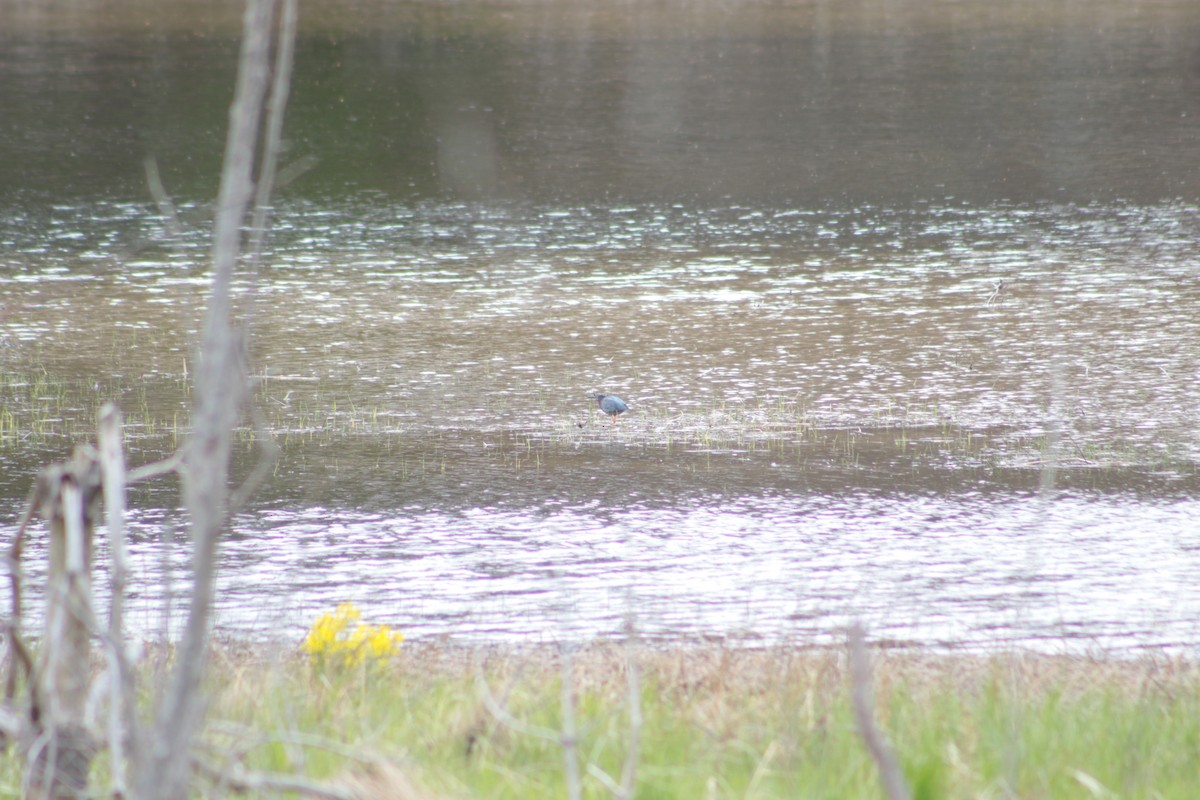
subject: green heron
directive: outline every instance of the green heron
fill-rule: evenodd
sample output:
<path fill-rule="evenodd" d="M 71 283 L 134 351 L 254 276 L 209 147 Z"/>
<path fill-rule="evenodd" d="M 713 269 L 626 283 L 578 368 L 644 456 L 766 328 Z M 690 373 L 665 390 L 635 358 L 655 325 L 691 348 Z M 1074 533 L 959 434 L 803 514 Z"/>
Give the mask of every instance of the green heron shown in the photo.
<path fill-rule="evenodd" d="M 614 424 L 616 423 L 617 416 L 628 410 L 628 405 L 620 398 L 614 395 L 608 395 L 600 393 L 596 393 L 591 396 L 596 400 L 601 411 L 606 414 L 611 416 Z"/>

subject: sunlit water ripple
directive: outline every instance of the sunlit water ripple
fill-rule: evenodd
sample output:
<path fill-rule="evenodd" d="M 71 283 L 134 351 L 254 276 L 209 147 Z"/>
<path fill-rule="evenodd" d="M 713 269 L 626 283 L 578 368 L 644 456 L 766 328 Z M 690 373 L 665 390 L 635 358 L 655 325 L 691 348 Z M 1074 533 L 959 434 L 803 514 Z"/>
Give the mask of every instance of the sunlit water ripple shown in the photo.
<path fill-rule="evenodd" d="M 223 552 L 218 629 L 237 636 L 299 636 L 314 615 L 347 598 L 410 635 L 529 641 L 614 634 L 630 612 L 647 635 L 744 642 L 837 640 L 845 623 L 862 617 L 878 638 L 924 645 L 1194 650 L 1200 637 L 1195 484 L 1200 336 L 1196 208 L 1185 205 L 807 209 L 402 205 L 366 198 L 360 203 L 283 206 L 251 314 L 258 403 L 286 450 L 260 507 L 237 518 Z M 50 239 L 10 237 L 28 268 L 0 275 L 5 357 L 37 345 L 39 364 L 168 421 L 187 407 L 180 388 L 204 297 L 206 233 L 198 228 L 169 239 L 143 207 L 121 206 L 91 222 L 62 207 Z M 165 501 L 135 501 L 133 625 L 148 636 L 179 626 L 188 550 L 164 535 Z M 1028 442 L 1055 434 L 1065 462 L 1103 477 L 1106 487 L 1035 494 L 1044 453 Z M 618 391 L 634 405 L 618 426 L 598 423 L 587 392 Z M 1166 491 L 1125 491 L 1114 464 L 1153 474 L 1160 458 Z M 948 452 L 870 460 L 853 448 L 896 448 L 902 436 Z M 1026 470 L 1027 492 L 993 480 L 995 468 Z M 55 444 L 35 453 L 16 444 L 9 465 L 45 461 Z M 28 486 L 9 468 L 12 520 Z M 37 534 L 28 561 L 35 586 L 42 553 Z M 959 481 L 930 477 L 929 466 L 975 476 Z M 986 451 L 944 441 L 987 439 Z"/>
<path fill-rule="evenodd" d="M 1200 596 L 1194 578 L 1200 568 L 1199 502 L 1146 503 L 1127 496 L 1061 496 L 1044 502 L 1028 496 L 903 496 L 855 492 L 845 496 L 711 498 L 711 502 L 668 508 L 588 506 L 540 513 L 535 509 L 472 508 L 450 513 L 382 514 L 316 507 L 269 511 L 239 520 L 223 549 L 217 630 L 236 637 L 300 639 L 304 621 L 347 599 L 414 636 L 450 637 L 457 641 L 540 642 L 618 634 L 628 613 L 648 637 L 749 644 L 837 642 L 847 623 L 864 620 L 875 637 L 899 644 L 979 649 L 1016 646 L 1071 652 L 1194 652 L 1200 633 Z M 132 521 L 130 625 L 146 636 L 179 630 L 187 549 L 164 538 L 161 512 L 138 512 Z M 37 539 L 27 558 L 33 587 L 44 581 L 44 540 Z"/>

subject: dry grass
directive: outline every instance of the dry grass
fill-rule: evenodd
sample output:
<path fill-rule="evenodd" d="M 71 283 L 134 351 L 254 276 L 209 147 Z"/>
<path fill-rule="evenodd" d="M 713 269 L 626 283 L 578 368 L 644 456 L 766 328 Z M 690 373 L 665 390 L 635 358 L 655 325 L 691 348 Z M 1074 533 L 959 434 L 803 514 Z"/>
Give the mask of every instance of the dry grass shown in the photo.
<path fill-rule="evenodd" d="M 217 654 L 213 714 L 220 744 L 253 768 L 345 783 L 395 781 L 394 797 L 567 797 L 560 747 L 499 722 L 480 699 L 479 675 L 499 704 L 523 724 L 559 731 L 560 653 L 552 647 L 463 647 L 407 644 L 401 656 L 384 667 L 318 672 L 296 653 L 235 648 Z M 1171 658 L 1124 661 L 1013 653 L 993 656 L 940 655 L 882 650 L 873 654 L 877 722 L 891 738 L 915 797 L 1084 797 L 1111 792 L 1123 797 L 1190 797 L 1200 779 L 1195 753 L 1200 739 L 1200 666 Z M 646 646 L 635 654 L 642 674 L 643 730 L 637 797 L 878 797 L 880 791 L 873 765 L 856 731 L 848 699 L 849 664 L 841 650 Z M 579 717 L 581 760 L 619 775 L 628 735 L 625 647 L 600 642 L 574 651 L 574 688 Z M 584 797 L 609 797 L 601 783 L 584 778 Z M 265 732 L 256 746 L 246 749 L 243 732 Z"/>
<path fill-rule="evenodd" d="M 562 746 L 500 720 L 485 706 L 485 690 L 520 726 L 561 732 L 561 653 L 558 648 L 409 643 L 388 663 L 319 669 L 295 647 L 224 643 L 214 649 L 209 672 L 211 699 L 198 790 L 203 796 L 274 797 L 281 786 L 327 787 L 338 798 L 567 798 Z M 969 655 L 878 649 L 872 655 L 876 721 L 891 743 L 915 798 L 1193 797 L 1200 779 L 1200 663 L 1178 658 L 1100 659 L 1020 653 Z M 882 798 L 877 771 L 856 727 L 850 700 L 850 665 L 843 649 L 790 647 L 746 649 L 698 645 L 642 646 L 633 651 L 618 643 L 598 642 L 571 651 L 583 798 L 609 798 L 611 791 L 586 772 L 589 764 L 619 776 L 629 742 L 627 669 L 632 651 L 641 676 L 642 727 L 635 796 L 642 798 Z M 143 659 L 142 688 L 149 691 L 175 656 L 169 648 L 151 648 Z M 20 786 L 19 759 L 12 750 L 0 764 L 0 791 Z M 100 755 L 93 784 L 104 793 L 106 760 Z"/>

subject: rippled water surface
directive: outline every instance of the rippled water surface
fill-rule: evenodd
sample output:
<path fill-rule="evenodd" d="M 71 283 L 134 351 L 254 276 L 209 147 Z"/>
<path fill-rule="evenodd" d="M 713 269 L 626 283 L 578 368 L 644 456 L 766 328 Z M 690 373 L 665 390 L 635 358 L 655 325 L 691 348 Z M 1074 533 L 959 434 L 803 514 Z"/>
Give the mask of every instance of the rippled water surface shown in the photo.
<path fill-rule="evenodd" d="M 1194 279 L 1195 209 L 1188 206 L 790 210 L 420 205 L 369 204 L 287 208 L 252 313 L 258 409 L 284 450 L 257 507 L 237 518 L 225 554 L 220 624 L 240 635 L 298 635 L 303 621 L 339 599 L 351 598 L 414 635 L 533 639 L 615 633 L 629 610 L 652 635 L 757 641 L 826 640 L 852 617 L 869 619 L 877 635 L 904 642 L 975 646 L 1016 643 L 1095 648 L 1189 646 L 1197 634 L 1196 386 L 1200 292 Z M 134 461 L 165 452 L 186 415 L 183 370 L 206 283 L 186 262 L 200 235 L 119 263 L 107 244 L 26 256 L 38 269 L 1 280 L 9 351 L 35 348 L 39 365 L 55 375 L 87 374 L 88 364 L 110 364 L 113 371 L 90 378 L 99 394 L 119 396 L 131 415 Z M 185 576 L 186 549 L 162 533 L 183 523 L 165 509 L 171 493 L 149 488 L 139 495 L 135 553 L 142 582 L 135 605 L 147 630 L 161 630 L 164 595 Z M 51 452 L 71 437 L 68 407 L 44 436 L 9 442 L 9 454 Z M 633 406 L 616 426 L 601 418 L 586 396 L 592 390 L 620 392 Z M 157 223 L 140 211 L 112 209 L 118 229 L 146 231 Z M 15 498 L 32 473 L 8 471 Z"/>
<path fill-rule="evenodd" d="M 1200 632 L 1200 221 L 1199 140 L 1183 120 L 1200 113 L 1188 60 L 1200 16 L 1172 3 L 1128 15 L 1100 3 L 1112 26 L 1093 30 L 1003 15 L 994 25 L 903 16 L 904 25 L 793 18 L 779 29 L 708 27 L 657 39 L 588 15 L 574 28 L 459 30 L 449 36 L 304 34 L 290 147 L 321 164 L 281 192 L 267 254 L 240 278 L 255 391 L 234 470 L 244 476 L 258 457 L 250 430 L 257 423 L 281 448 L 267 483 L 235 518 L 223 552 L 218 627 L 231 635 L 299 637 L 312 617 L 342 599 L 413 636 L 526 641 L 616 634 L 630 611 L 648 636 L 741 642 L 837 640 L 848 620 L 867 619 L 874 636 L 910 645 L 1195 651 Z M 116 104 L 84 146 L 96 171 L 33 178 L 72 135 L 36 113 L 0 129 L 14 191 L 0 205 L 0 524 L 10 537 L 35 471 L 90 435 L 97 405 L 112 398 L 125 410 L 132 464 L 166 455 L 187 436 L 188 380 L 207 287 L 208 207 L 182 190 L 174 217 L 142 196 L 144 143 L 187 142 L 201 154 L 224 114 L 212 87 L 178 115 L 215 111 L 172 134 L 174 114 L 151 115 L 136 147 L 122 131 L 143 125 L 144 106 Z M 137 89 L 174 109 L 186 57 L 223 51 L 229 40 L 169 33 L 120 61 L 105 41 L 68 89 L 54 73 L 61 31 L 21 40 L 32 61 L 0 60 L 15 107 L 129 86 L 118 77 L 149 68 L 162 86 Z M 174 484 L 164 481 L 132 490 L 133 624 L 147 636 L 177 628 L 188 552 Z M 202 185 L 207 161 L 163 163 L 171 187 Z M 597 390 L 622 395 L 632 408 L 613 425 L 588 397 Z M 36 528 L 26 563 L 37 586 L 45 533 Z M 968 125 L 989 91 L 1003 113 Z M 992 72 L 962 67 L 976 45 Z M 735 124 L 776 96 L 780 111 Z M 1132 91 L 1139 75 L 1158 92 Z"/>

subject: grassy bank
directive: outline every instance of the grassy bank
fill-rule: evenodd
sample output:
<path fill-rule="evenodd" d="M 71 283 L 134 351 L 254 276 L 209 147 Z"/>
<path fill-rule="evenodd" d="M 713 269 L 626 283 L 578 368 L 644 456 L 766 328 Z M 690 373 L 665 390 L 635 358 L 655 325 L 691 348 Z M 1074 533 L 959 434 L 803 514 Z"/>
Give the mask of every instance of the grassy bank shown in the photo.
<path fill-rule="evenodd" d="M 387 665 L 317 666 L 296 652 L 268 654 L 244 647 L 219 650 L 213 665 L 210 768 L 303 776 L 306 781 L 358 786 L 362 797 L 568 797 L 563 745 L 535 734 L 563 730 L 561 656 L 553 649 L 490 649 L 408 644 Z M 1194 798 L 1200 782 L 1200 669 L 1193 663 L 1168 660 L 1113 661 L 1013 654 L 987 657 L 922 655 L 876 652 L 874 685 L 877 722 L 890 738 L 916 797 L 1125 798 Z M 642 717 L 636 788 L 638 798 L 882 798 L 875 767 L 855 727 L 844 652 L 806 649 L 750 650 L 681 646 L 637 651 Z M 584 797 L 613 796 L 588 769 L 590 764 L 619 780 L 631 740 L 626 649 L 598 644 L 575 652 L 571 670 Z M 484 703 L 487 694 L 512 718 L 502 722 Z M 215 783 L 204 794 L 220 794 Z"/>

